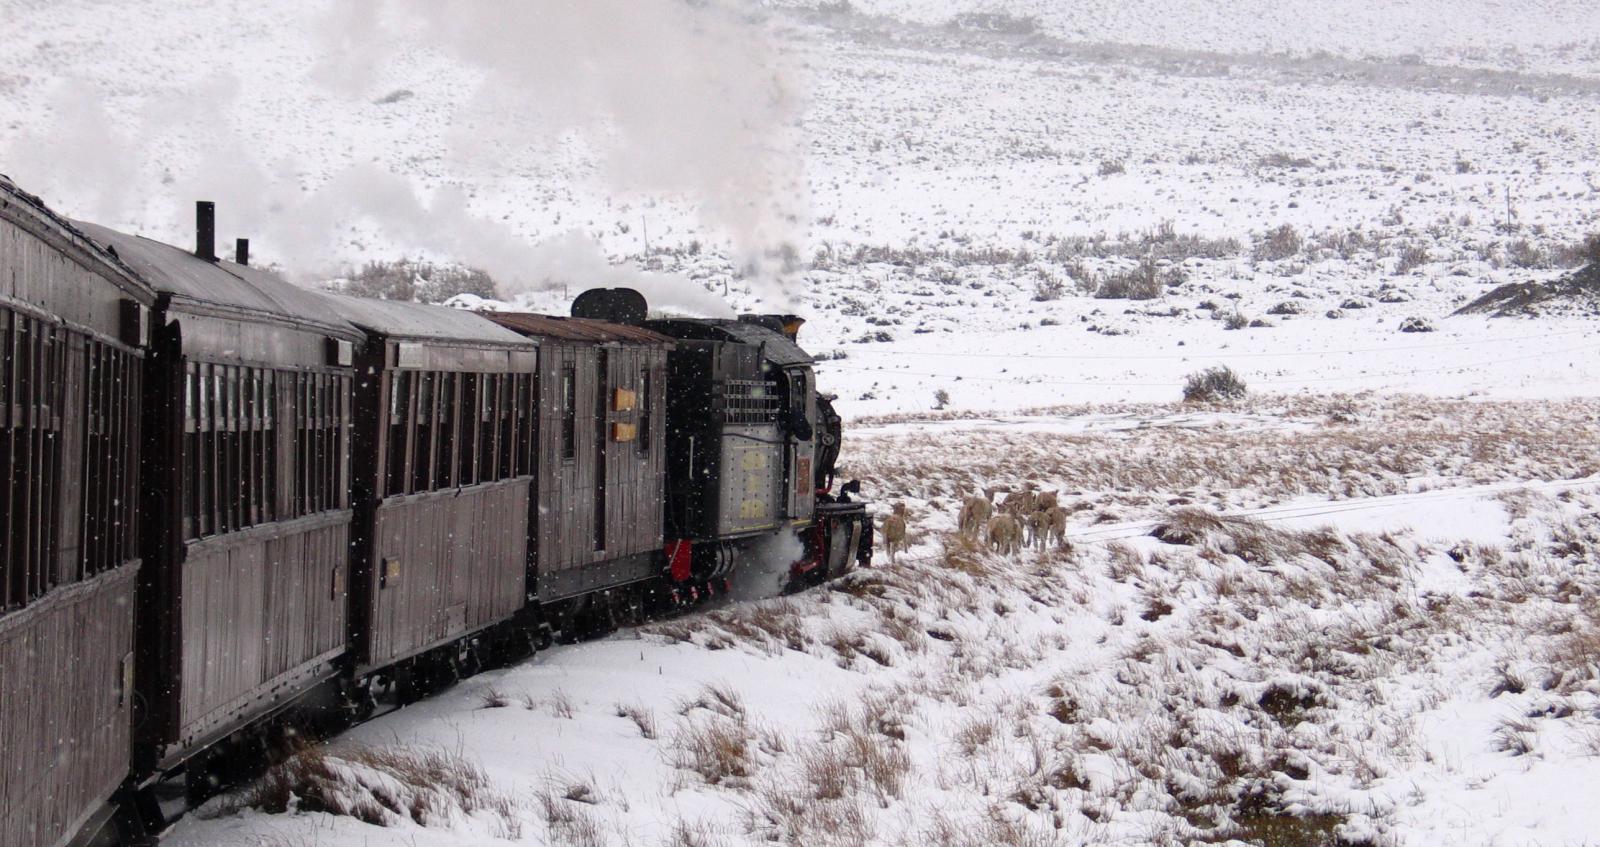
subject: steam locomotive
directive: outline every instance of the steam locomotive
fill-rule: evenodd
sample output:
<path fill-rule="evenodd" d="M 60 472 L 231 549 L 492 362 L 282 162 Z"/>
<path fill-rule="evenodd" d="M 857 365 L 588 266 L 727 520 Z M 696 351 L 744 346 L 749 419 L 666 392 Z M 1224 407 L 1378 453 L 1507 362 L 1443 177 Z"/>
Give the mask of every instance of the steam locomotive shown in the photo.
<path fill-rule="evenodd" d="M 135 843 L 166 826 L 162 789 L 178 784 L 203 797 L 262 762 L 287 728 L 329 730 L 369 714 L 381 702 L 406 703 L 494 663 L 725 592 L 783 538 L 796 553 L 781 563 L 790 587 L 809 585 L 871 560 L 871 523 L 850 482 L 834 490 L 841 422 L 816 382 L 793 315 L 747 315 L 734 320 L 650 319 L 642 296 L 625 288 L 584 292 L 568 317 L 463 310 L 314 293 L 251 265 L 244 239 L 229 262 L 215 255 L 213 206 L 199 203 L 194 251 L 62 217 L 0 176 L 0 671 L 0 844 Z"/>

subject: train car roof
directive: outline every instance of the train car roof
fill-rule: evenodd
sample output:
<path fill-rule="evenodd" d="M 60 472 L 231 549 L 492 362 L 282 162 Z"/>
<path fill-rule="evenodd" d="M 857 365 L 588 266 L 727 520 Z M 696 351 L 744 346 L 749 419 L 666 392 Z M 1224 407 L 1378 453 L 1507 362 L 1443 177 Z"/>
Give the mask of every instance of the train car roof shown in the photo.
<path fill-rule="evenodd" d="M 42 199 L 19 188 L 6 175 L 0 174 L 0 215 L 19 223 L 39 237 L 55 242 L 58 249 L 81 251 L 80 258 L 102 264 L 116 276 L 115 283 L 121 288 L 148 304 L 155 298 L 154 289 L 114 252 L 97 243 L 68 219 L 52 210 Z"/>
<path fill-rule="evenodd" d="M 443 306 L 336 295 L 328 295 L 335 311 L 347 321 L 365 330 L 391 338 L 528 348 L 536 346 L 530 339 L 483 319 L 475 312 Z"/>
<path fill-rule="evenodd" d="M 119 232 L 94 223 L 75 222 L 89 237 L 121 258 L 159 292 L 171 296 L 181 309 L 230 317 L 264 319 L 306 327 L 355 340 L 361 335 L 351 324 L 331 316 L 325 295 L 289 283 L 271 271 L 220 260 L 215 262 L 199 258 L 187 250 L 141 236 Z"/>
<path fill-rule="evenodd" d="M 573 318 L 521 312 L 485 311 L 478 314 L 499 325 L 528 336 L 594 343 L 611 343 L 661 345 L 672 345 L 672 338 L 642 327 L 584 318 Z"/>
<path fill-rule="evenodd" d="M 780 332 L 750 321 L 722 319 L 696 319 L 680 318 L 649 321 L 651 325 L 658 326 L 667 334 L 688 339 L 733 342 L 764 346 L 765 355 L 768 360 L 780 366 L 812 364 L 815 360 L 795 342 Z"/>

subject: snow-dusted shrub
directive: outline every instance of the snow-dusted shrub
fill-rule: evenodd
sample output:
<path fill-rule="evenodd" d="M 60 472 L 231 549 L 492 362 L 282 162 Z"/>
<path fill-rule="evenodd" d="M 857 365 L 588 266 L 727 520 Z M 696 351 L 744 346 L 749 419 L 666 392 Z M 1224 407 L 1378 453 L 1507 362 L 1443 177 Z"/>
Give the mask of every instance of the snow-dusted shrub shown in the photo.
<path fill-rule="evenodd" d="M 1034 286 L 1032 299 L 1036 302 L 1047 302 L 1060 299 L 1066 293 L 1066 284 L 1061 278 L 1051 275 L 1038 280 Z"/>
<path fill-rule="evenodd" d="M 1279 151 L 1264 155 L 1255 162 L 1258 168 L 1296 169 L 1313 167 L 1313 161 L 1307 158 L 1300 157 Z"/>
<path fill-rule="evenodd" d="M 1183 393 L 1184 402 L 1218 402 L 1243 398 L 1248 394 L 1246 383 L 1228 366 L 1217 366 L 1191 374 L 1186 378 Z"/>
<path fill-rule="evenodd" d="M 1600 233 L 1594 233 L 1578 241 L 1558 245 L 1549 251 L 1550 262 L 1554 267 L 1565 268 L 1573 268 L 1593 263 L 1600 263 Z"/>
<path fill-rule="evenodd" d="M 1403 276 L 1428 263 L 1430 258 L 1426 248 L 1420 245 L 1409 245 L 1401 251 L 1394 274 Z"/>
<path fill-rule="evenodd" d="M 1546 253 L 1527 239 L 1523 238 L 1508 244 L 1506 248 L 1506 261 L 1516 267 L 1526 269 L 1544 268 L 1550 264 Z"/>
<path fill-rule="evenodd" d="M 1160 297 L 1167 279 L 1176 279 L 1176 284 L 1182 285 L 1182 269 L 1173 269 L 1163 272 L 1153 259 L 1146 258 L 1133 268 L 1122 271 L 1108 273 L 1100 279 L 1095 292 L 1095 297 L 1101 299 L 1115 299 L 1148 300 Z M 1173 277 L 1173 270 L 1177 270 L 1177 276 Z"/>
<path fill-rule="evenodd" d="M 1125 174 L 1126 170 L 1124 162 L 1120 159 L 1107 159 L 1100 162 L 1098 168 L 1098 172 L 1101 177 Z"/>
<path fill-rule="evenodd" d="M 1424 318 L 1416 317 L 1408 317 L 1400 323 L 1399 331 L 1407 333 L 1417 333 L 1432 332 L 1436 330 L 1431 323 Z"/>
<path fill-rule="evenodd" d="M 1257 240 L 1252 251 L 1253 258 L 1258 261 L 1278 261 L 1291 258 L 1300 252 L 1304 241 L 1293 225 L 1285 223 L 1271 230 Z"/>
<path fill-rule="evenodd" d="M 486 272 L 473 268 L 402 259 L 394 262 L 376 261 L 367 263 L 344 283 L 339 291 L 354 296 L 388 300 L 440 303 L 459 294 L 467 293 L 488 299 L 496 298 L 496 283 Z"/>
<path fill-rule="evenodd" d="M 1224 330 L 1239 330 L 1250 326 L 1250 319 L 1241 312 L 1236 311 L 1227 315 L 1224 319 Z"/>
<path fill-rule="evenodd" d="M 975 30 L 1016 35 L 1032 35 L 1039 29 L 1039 18 L 1028 15 L 1016 15 L 1004 12 L 983 11 L 962 13 L 953 17 L 950 22 L 952 28 Z"/>
<path fill-rule="evenodd" d="M 1370 246 L 1364 233 L 1358 229 L 1332 230 L 1317 234 L 1311 241 L 1312 248 L 1325 257 L 1337 257 L 1346 261 L 1353 259 L 1356 255 Z"/>

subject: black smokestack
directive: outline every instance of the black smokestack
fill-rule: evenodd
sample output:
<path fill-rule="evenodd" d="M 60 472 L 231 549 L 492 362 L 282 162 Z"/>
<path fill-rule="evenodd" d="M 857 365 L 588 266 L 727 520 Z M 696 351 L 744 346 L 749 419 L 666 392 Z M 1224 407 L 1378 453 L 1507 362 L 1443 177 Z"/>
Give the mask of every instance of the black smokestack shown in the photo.
<path fill-rule="evenodd" d="M 210 201 L 197 201 L 196 206 L 196 242 L 195 255 L 205 260 L 214 262 L 218 259 L 215 253 L 215 204 Z"/>
<path fill-rule="evenodd" d="M 249 239 L 245 238 L 238 238 L 236 241 L 236 253 L 235 262 L 243 267 L 249 265 Z"/>

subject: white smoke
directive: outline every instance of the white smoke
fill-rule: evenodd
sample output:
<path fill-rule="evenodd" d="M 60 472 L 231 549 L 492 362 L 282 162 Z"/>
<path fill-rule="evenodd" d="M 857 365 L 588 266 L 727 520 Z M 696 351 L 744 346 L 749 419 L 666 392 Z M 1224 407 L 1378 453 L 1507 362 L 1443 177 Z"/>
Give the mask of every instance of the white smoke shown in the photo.
<path fill-rule="evenodd" d="M 804 554 L 804 545 L 797 533 L 791 530 L 782 530 L 776 534 L 760 539 L 750 549 L 748 558 L 741 562 L 731 581 L 730 600 L 737 602 L 755 601 L 778 596 L 789 583 L 793 566 Z"/>
<path fill-rule="evenodd" d="M 401 0 L 428 25 L 428 31 L 461 62 L 482 69 L 485 75 L 475 95 L 478 108 L 500 116 L 500 132 L 553 137 L 572 129 L 606 152 L 607 181 L 621 190 L 682 196 L 697 202 L 704 223 L 729 235 L 738 260 L 784 299 L 790 299 L 777 275 L 779 257 L 796 243 L 806 208 L 796 127 L 802 103 L 767 36 L 724 3 L 677 0 L 586 0 L 582 2 L 441 4 L 427 0 Z M 468 156 L 490 141 L 480 133 L 456 139 L 456 148 Z"/>
<path fill-rule="evenodd" d="M 485 269 L 501 283 L 506 295 L 556 286 L 628 285 L 642 289 L 654 304 L 697 314 L 728 314 L 727 306 L 690 279 L 612 266 L 599 242 L 576 229 L 531 236 L 474 208 L 472 198 L 525 175 L 506 173 L 505 149 L 555 148 L 574 142 L 600 156 L 605 195 L 649 202 L 660 199 L 690 204 L 710 239 L 726 238 L 741 265 L 770 300 L 788 301 L 775 256 L 792 255 L 805 207 L 795 130 L 799 102 L 765 33 L 717 0 L 596 0 L 507 4 L 485 0 L 445 4 L 414 0 L 358 0 L 333 4 L 306 24 L 314 51 L 303 70 L 306 102 L 334 97 L 357 111 L 371 102 L 376 82 L 419 51 L 448 54 L 466 89 L 452 104 L 452 127 L 434 142 L 444 173 L 433 173 L 431 190 L 383 168 L 356 147 L 363 139 L 329 129 L 316 165 L 297 162 L 293 153 L 263 154 L 259 127 L 253 138 L 233 124 L 229 116 L 249 112 L 239 81 L 223 69 L 174 92 L 137 101 L 136 110 L 110 114 L 90 85 L 63 86 L 44 130 L 12 136 L 0 160 L 19 183 L 76 216 L 178 238 L 186 232 L 189 202 L 203 197 L 219 203 L 219 235 L 234 231 L 255 239 L 259 253 L 306 274 L 323 274 L 366 257 L 367 234 L 408 253 L 423 251 Z M 179 41 L 163 50 L 194 50 L 199 67 L 205 48 Z M 305 145 L 267 137 L 274 150 L 306 150 Z M 325 168 L 329 159 L 363 163 Z"/>

